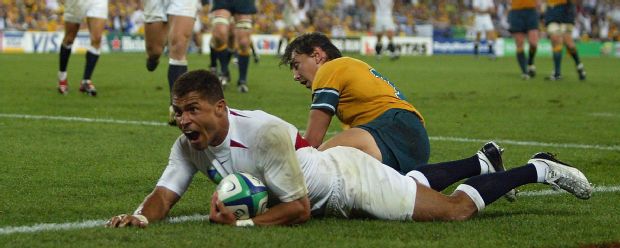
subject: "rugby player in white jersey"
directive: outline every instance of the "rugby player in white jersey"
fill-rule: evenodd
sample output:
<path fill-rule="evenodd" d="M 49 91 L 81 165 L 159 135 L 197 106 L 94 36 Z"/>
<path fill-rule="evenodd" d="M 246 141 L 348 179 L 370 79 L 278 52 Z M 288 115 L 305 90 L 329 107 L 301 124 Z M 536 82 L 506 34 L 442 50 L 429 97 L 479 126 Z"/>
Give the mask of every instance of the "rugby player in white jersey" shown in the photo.
<path fill-rule="evenodd" d="M 154 71 L 157 67 L 159 63 L 159 59 L 163 52 L 167 43 L 169 55 L 167 80 L 171 91 L 174 82 L 177 78 L 188 70 L 188 62 L 186 56 L 193 30 L 195 19 L 200 7 L 199 1 L 195 0 L 144 0 L 145 36 L 145 41 L 147 56 L 146 65 L 147 71 Z M 175 125 L 172 108 L 170 105 L 168 124 Z"/>
<path fill-rule="evenodd" d="M 304 28 L 301 21 L 305 21 L 305 18 L 302 19 L 302 16 L 305 16 L 305 12 L 308 6 L 300 6 L 299 0 L 285 0 L 284 3 L 284 9 L 282 15 L 284 26 L 282 30 L 281 38 L 280 38 L 276 52 L 278 56 L 281 56 L 281 50 L 284 43 L 288 44 L 293 37 L 304 32 Z M 302 1 L 301 4 L 306 5 L 305 1 Z"/>
<path fill-rule="evenodd" d="M 262 180 L 268 188 L 270 197 L 270 209 L 264 213 L 249 220 L 236 220 L 234 214 L 227 209 L 214 193 L 211 202 L 209 218 L 211 222 L 239 226 L 287 225 L 304 223 L 312 217 L 331 216 L 345 218 L 364 217 L 391 220 L 431 221 L 436 220 L 466 220 L 515 187 L 530 183 L 545 183 L 564 189 L 582 199 L 587 199 L 591 196 L 592 188 L 585 176 L 578 170 L 568 166 L 547 153 L 537 153 L 526 165 L 502 172 L 492 173 L 490 163 L 482 151 L 479 155 L 486 162 L 472 168 L 461 166 L 443 167 L 439 165 L 427 165 L 403 175 L 361 151 L 350 147 L 334 147 L 321 152 L 308 145 L 294 126 L 265 112 L 236 110 L 228 107 L 217 76 L 204 69 L 185 73 L 176 81 L 173 89 L 175 116 L 182 134 L 172 147 L 169 162 L 152 193 L 148 195 L 133 214 L 124 214 L 112 217 L 107 223 L 107 227 L 146 226 L 150 223 L 165 218 L 170 210 L 186 191 L 194 175 L 200 171 L 215 182 L 231 173 L 242 172 L 251 174 Z M 435 190 L 433 185 L 449 185 L 464 178 L 454 178 L 455 170 L 474 170 L 483 175 L 473 176 L 457 187 L 452 195 L 446 196 Z"/>
<path fill-rule="evenodd" d="M 59 93 L 64 95 L 68 94 L 67 66 L 72 50 L 72 45 L 78 33 L 82 21 L 85 17 L 90 36 L 90 45 L 87 50 L 86 55 L 86 62 L 82 80 L 80 84 L 79 91 L 92 96 L 96 96 L 97 92 L 95 87 L 91 80 L 92 75 L 99 57 L 103 30 L 108 17 L 108 0 L 67 0 L 64 4 L 64 11 L 65 31 L 59 54 L 58 89 Z"/>
<path fill-rule="evenodd" d="M 488 47 L 488 52 L 491 58 L 495 58 L 495 53 L 493 48 L 496 38 L 494 26 L 492 20 L 491 15 L 495 13 L 495 6 L 492 0 L 473 0 L 472 6 L 475 14 L 474 19 L 474 30 L 476 34 L 476 39 L 474 45 L 474 55 L 477 56 L 479 55 L 479 47 L 481 39 L 482 32 L 484 32 L 486 36 L 486 40 Z"/>
<path fill-rule="evenodd" d="M 395 24 L 393 20 L 393 13 L 392 11 L 394 3 L 393 0 L 373 0 L 373 4 L 375 9 L 374 13 L 375 19 L 374 32 L 377 38 L 377 42 L 375 46 L 376 57 L 380 58 L 383 48 L 382 38 L 385 33 L 388 40 L 388 44 L 387 48 L 390 53 L 390 59 L 397 59 L 399 55 L 396 50 L 396 47 L 393 42 L 393 38 L 395 34 Z"/>

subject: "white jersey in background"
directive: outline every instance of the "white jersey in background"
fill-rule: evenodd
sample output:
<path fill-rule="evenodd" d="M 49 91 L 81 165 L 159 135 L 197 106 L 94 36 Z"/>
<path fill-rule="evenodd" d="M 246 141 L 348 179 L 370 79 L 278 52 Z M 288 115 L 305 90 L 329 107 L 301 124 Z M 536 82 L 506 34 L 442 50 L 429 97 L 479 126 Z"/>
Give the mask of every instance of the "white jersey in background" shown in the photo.
<path fill-rule="evenodd" d="M 297 1 L 299 0 L 287 0 L 285 3 L 283 13 L 283 20 L 287 28 L 288 27 L 294 27 L 300 25 L 302 20 L 301 19 L 299 13 L 301 11 L 299 7 Z"/>
<path fill-rule="evenodd" d="M 375 16 L 392 16 L 392 12 L 393 6 L 394 5 L 393 0 L 373 0 L 373 4 L 375 8 Z"/>
<path fill-rule="evenodd" d="M 392 14 L 393 4 L 393 0 L 372 0 L 375 7 L 375 25 L 374 30 L 376 33 L 380 33 L 388 31 L 395 31 L 395 24 L 393 20 Z"/>
<path fill-rule="evenodd" d="M 312 147 L 298 134 L 298 130 L 290 124 L 276 117 L 261 111 L 246 111 L 229 109 L 229 131 L 225 140 L 221 145 L 200 151 L 194 149 L 190 146 L 186 137 L 182 135 L 177 139 L 171 151 L 168 165 L 157 184 L 182 196 L 190 184 L 195 173 L 199 171 L 205 174 L 216 183 L 222 178 L 233 172 L 246 172 L 262 180 L 269 189 L 270 201 L 275 198 L 283 202 L 290 202 L 308 195 L 313 216 L 330 216 L 343 217 L 362 216 L 396 220 L 411 220 L 415 198 L 416 185 L 412 178 L 404 176 L 357 149 L 348 147 L 337 147 L 321 152 Z M 272 132 L 274 125 L 281 133 Z M 295 154 L 290 148 L 292 143 L 296 149 Z M 292 157 L 293 161 L 287 161 L 287 157 Z"/>
<path fill-rule="evenodd" d="M 474 22 L 474 30 L 477 32 L 481 32 L 494 30 L 494 28 L 491 17 L 490 13 L 480 13 L 476 12 Z M 485 11 L 492 10 L 495 8 L 493 0 L 473 0 L 472 6 L 474 10 L 478 10 Z"/>

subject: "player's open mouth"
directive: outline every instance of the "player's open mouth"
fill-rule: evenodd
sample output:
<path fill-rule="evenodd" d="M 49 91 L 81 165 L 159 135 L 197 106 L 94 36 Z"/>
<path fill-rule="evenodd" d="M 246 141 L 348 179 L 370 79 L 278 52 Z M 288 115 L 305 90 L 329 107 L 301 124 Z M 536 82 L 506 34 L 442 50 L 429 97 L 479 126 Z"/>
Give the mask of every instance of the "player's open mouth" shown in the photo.
<path fill-rule="evenodd" d="M 194 141 L 198 139 L 200 135 L 200 133 L 196 131 L 186 130 L 188 131 L 183 131 L 183 133 L 190 141 Z"/>

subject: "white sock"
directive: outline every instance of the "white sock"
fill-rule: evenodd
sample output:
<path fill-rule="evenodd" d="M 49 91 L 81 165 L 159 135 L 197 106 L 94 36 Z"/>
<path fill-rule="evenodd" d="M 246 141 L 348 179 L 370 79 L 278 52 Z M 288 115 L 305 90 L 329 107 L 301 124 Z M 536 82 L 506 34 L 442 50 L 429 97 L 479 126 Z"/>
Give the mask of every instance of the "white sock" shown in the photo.
<path fill-rule="evenodd" d="M 58 73 L 58 77 L 59 81 L 61 81 L 66 80 L 67 76 L 67 72 L 65 71 L 63 72 L 59 71 Z"/>
<path fill-rule="evenodd" d="M 478 156 L 480 167 L 480 175 L 488 174 L 490 171 L 489 172 L 489 167 L 492 166 L 488 160 L 485 155 L 484 155 L 480 152 L 479 151 L 476 155 Z"/>
<path fill-rule="evenodd" d="M 531 163 L 535 166 L 537 173 L 537 182 L 542 183 L 544 183 L 548 168 L 548 165 L 544 163 L 540 162 L 533 162 Z"/>
<path fill-rule="evenodd" d="M 177 65 L 184 66 L 188 65 L 188 61 L 186 60 L 177 60 L 170 58 L 169 60 L 169 64 L 172 65 Z"/>
<path fill-rule="evenodd" d="M 87 50 L 89 52 L 96 55 L 100 55 L 100 49 L 96 48 L 92 46 L 89 46 Z"/>
<path fill-rule="evenodd" d="M 473 187 L 469 185 L 465 184 L 462 184 L 457 187 L 455 191 L 461 191 L 467 194 L 472 200 L 476 206 L 478 210 L 478 212 L 482 211 L 485 207 L 486 205 L 483 199 L 478 191 Z"/>
<path fill-rule="evenodd" d="M 412 170 L 405 175 L 408 176 L 412 178 L 417 181 L 417 182 L 430 188 L 430 184 L 428 180 L 424 174 L 416 170 Z"/>

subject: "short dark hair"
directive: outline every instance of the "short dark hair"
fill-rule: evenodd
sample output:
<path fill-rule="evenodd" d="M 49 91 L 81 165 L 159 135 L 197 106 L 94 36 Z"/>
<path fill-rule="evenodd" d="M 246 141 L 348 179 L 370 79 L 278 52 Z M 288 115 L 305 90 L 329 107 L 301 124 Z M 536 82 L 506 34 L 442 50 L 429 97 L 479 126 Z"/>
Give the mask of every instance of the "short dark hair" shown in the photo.
<path fill-rule="evenodd" d="M 318 32 L 312 32 L 303 34 L 294 39 L 286 48 L 279 65 L 291 65 L 292 60 L 292 53 L 311 55 L 315 47 L 319 47 L 326 52 L 328 61 L 341 57 L 343 56 L 340 51 L 330 40 L 327 36 L 322 33 Z"/>
<path fill-rule="evenodd" d="M 222 86 L 217 76 L 209 71 L 201 69 L 187 72 L 181 75 L 175 82 L 172 91 L 173 96 L 182 97 L 192 92 L 196 92 L 204 99 L 210 103 L 214 103 L 224 98 Z"/>

